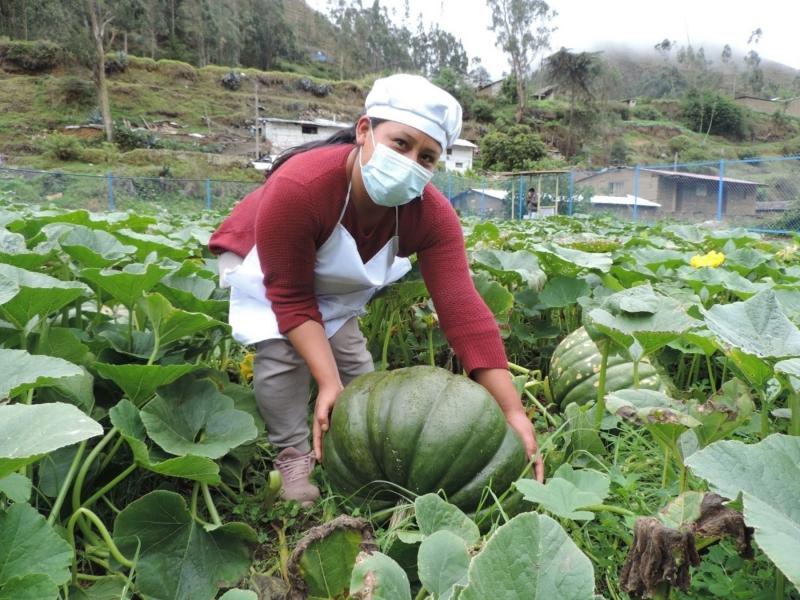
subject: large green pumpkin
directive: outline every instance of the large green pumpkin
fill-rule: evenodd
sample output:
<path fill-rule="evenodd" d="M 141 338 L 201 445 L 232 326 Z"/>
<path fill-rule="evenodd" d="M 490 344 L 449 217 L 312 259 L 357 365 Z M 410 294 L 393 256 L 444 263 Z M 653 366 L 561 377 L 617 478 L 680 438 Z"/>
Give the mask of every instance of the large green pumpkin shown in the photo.
<path fill-rule="evenodd" d="M 582 326 L 568 335 L 557 347 L 552 355 L 548 377 L 553 400 L 563 408 L 574 401 L 580 405 L 596 400 L 601 359 L 600 350 Z M 608 359 L 605 390 L 609 392 L 634 387 L 632 362 L 618 354 L 610 354 Z M 662 390 L 663 380 L 653 365 L 645 359 L 639 362 L 639 389 Z"/>
<path fill-rule="evenodd" d="M 498 495 L 506 491 L 521 474 L 526 464 L 525 450 L 519 437 L 508 425 L 500 408 L 485 388 L 469 379 L 435 367 L 416 366 L 396 370 L 369 373 L 358 377 L 346 387 L 336 402 L 329 430 L 324 438 L 324 466 L 332 487 L 356 503 L 372 502 L 375 507 L 383 501 L 394 500 L 402 495 L 401 487 L 418 495 L 443 490 L 448 500 L 468 512 L 476 510 L 487 485 Z"/>

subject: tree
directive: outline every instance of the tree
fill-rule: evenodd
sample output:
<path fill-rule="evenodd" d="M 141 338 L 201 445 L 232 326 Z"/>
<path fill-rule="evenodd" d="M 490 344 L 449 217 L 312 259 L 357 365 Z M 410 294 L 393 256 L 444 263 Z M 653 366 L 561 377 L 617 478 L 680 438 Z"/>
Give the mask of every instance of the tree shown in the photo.
<path fill-rule="evenodd" d="M 517 87 L 517 105 L 516 119 L 518 123 L 522 121 L 527 97 L 527 84 L 534 59 L 540 52 L 549 47 L 551 33 L 556 29 L 549 24 L 557 14 L 544 0 L 488 0 L 488 4 L 492 11 L 492 23 L 490 28 L 496 35 L 497 44 L 507 55 Z"/>
<path fill-rule="evenodd" d="M 113 141 L 113 128 L 106 80 L 105 67 L 106 29 L 115 16 L 103 0 L 85 0 L 85 9 L 88 16 L 89 30 L 94 46 L 94 54 L 91 67 L 99 101 L 105 135 L 108 142 Z"/>
<path fill-rule="evenodd" d="M 448 68 L 460 74 L 467 75 L 468 63 L 467 55 L 461 42 L 451 34 L 439 28 L 437 23 L 425 30 L 421 14 L 416 33 L 410 37 L 411 58 L 414 68 L 429 78 L 439 74 L 443 69 Z"/>
<path fill-rule="evenodd" d="M 568 138 L 567 147 L 572 149 L 572 133 L 574 121 L 575 108 L 579 97 L 587 101 L 592 101 L 592 95 L 591 84 L 600 72 L 599 63 L 597 58 L 598 54 L 585 52 L 573 53 L 563 47 L 558 51 L 547 58 L 545 65 L 546 72 L 550 80 L 569 92 L 570 106 L 568 117 Z"/>
<path fill-rule="evenodd" d="M 489 133 L 482 138 L 480 143 L 481 155 L 484 167 L 491 170 L 500 171 L 512 171 L 526 169 L 533 167 L 536 161 L 546 156 L 546 147 L 538 135 L 525 125 L 516 125 L 504 131 L 497 130 Z"/>
<path fill-rule="evenodd" d="M 478 57 L 473 57 L 471 60 L 471 67 L 468 74 L 469 79 L 476 88 L 482 87 L 491 83 L 491 78 L 487 70 L 482 64 L 482 60 Z"/>

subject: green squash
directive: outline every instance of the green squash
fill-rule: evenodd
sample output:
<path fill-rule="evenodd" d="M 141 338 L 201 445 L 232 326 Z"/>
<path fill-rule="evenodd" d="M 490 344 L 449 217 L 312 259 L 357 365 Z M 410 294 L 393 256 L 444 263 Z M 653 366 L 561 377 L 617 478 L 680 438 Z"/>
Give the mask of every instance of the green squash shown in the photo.
<path fill-rule="evenodd" d="M 599 349 L 582 326 L 568 335 L 556 348 L 551 359 L 548 377 L 553 401 L 563 409 L 572 402 L 582 405 L 588 402 L 596 400 L 601 356 Z M 633 388 L 633 362 L 618 354 L 610 354 L 608 358 L 606 380 L 606 392 Z M 650 362 L 645 359 L 639 362 L 639 389 L 661 390 L 664 385 L 662 377 Z"/>
<path fill-rule="evenodd" d="M 467 378 L 436 367 L 416 366 L 397 370 L 368 373 L 357 378 L 346 387 L 335 404 L 329 429 L 324 438 L 324 467 L 333 489 L 358 504 L 368 501 L 375 507 L 404 496 L 403 489 L 418 495 L 443 490 L 448 501 L 469 513 L 477 509 L 488 485 L 499 496 L 521 475 L 527 463 L 523 444 L 515 431 L 508 426 L 504 415 L 494 399 L 485 388 Z"/>

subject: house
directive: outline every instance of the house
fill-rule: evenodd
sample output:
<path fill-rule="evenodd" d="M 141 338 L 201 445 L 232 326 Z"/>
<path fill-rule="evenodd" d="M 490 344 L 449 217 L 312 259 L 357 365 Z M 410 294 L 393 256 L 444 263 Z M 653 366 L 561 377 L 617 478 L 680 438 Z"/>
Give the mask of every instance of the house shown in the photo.
<path fill-rule="evenodd" d="M 640 198 L 645 198 L 661 205 L 657 209 L 659 216 L 675 216 L 703 220 L 716 218 L 719 195 L 720 176 L 654 169 L 639 169 L 638 189 L 634 190 L 635 170 L 626 166 L 575 177 L 575 189 L 588 189 L 592 195 L 603 195 L 621 197 L 635 194 Z M 756 215 L 756 191 L 759 184 L 752 181 L 723 177 L 723 191 L 721 213 L 722 217 L 752 216 Z"/>
<path fill-rule="evenodd" d="M 462 215 L 478 215 L 483 217 L 508 218 L 511 210 L 510 205 L 509 194 L 508 190 L 496 189 L 471 188 L 452 197 L 451 202 L 452 206 Z"/>
<path fill-rule="evenodd" d="M 278 155 L 290 148 L 312 141 L 324 140 L 339 131 L 352 126 L 352 124 L 323 119 L 307 120 L 297 120 L 274 118 L 259 118 L 259 126 L 262 132 L 263 139 L 271 143 L 271 154 Z"/>
<path fill-rule="evenodd" d="M 750 109 L 756 112 L 771 114 L 778 112 L 782 112 L 789 116 L 800 118 L 800 97 L 785 99 L 776 98 L 772 99 L 768 99 L 747 95 L 738 95 L 735 99 L 736 104 Z"/>
<path fill-rule="evenodd" d="M 321 50 L 316 50 L 312 55 L 313 60 L 317 62 L 326 63 L 329 61 L 329 57 L 325 51 Z"/>
<path fill-rule="evenodd" d="M 480 95 L 495 97 L 499 96 L 501 92 L 503 83 L 505 79 L 500 79 L 479 87 L 478 86 L 477 93 Z"/>
<path fill-rule="evenodd" d="M 552 84 L 541 88 L 537 90 L 533 93 L 533 97 L 537 100 L 544 100 L 553 97 L 558 87 L 558 84 Z"/>
<path fill-rule="evenodd" d="M 452 147 L 447 149 L 440 158 L 440 162 L 443 162 L 447 171 L 455 171 L 463 174 L 467 170 L 472 168 L 474 152 L 477 147 L 475 144 L 467 140 L 459 138 L 454 143 Z"/>

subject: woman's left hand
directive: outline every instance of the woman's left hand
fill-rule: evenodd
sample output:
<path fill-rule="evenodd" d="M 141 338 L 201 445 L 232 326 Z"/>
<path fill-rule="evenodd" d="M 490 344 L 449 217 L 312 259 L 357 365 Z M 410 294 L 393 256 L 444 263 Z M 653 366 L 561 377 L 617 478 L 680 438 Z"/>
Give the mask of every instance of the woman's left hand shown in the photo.
<path fill-rule="evenodd" d="M 523 442 L 528 460 L 535 455 L 534 470 L 537 481 L 544 482 L 544 467 L 542 457 L 538 450 L 538 446 L 533 425 L 524 410 L 519 410 L 506 415 L 506 419 L 509 424 L 517 433 Z"/>

